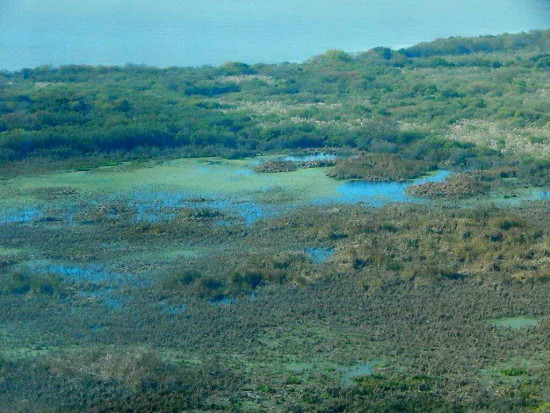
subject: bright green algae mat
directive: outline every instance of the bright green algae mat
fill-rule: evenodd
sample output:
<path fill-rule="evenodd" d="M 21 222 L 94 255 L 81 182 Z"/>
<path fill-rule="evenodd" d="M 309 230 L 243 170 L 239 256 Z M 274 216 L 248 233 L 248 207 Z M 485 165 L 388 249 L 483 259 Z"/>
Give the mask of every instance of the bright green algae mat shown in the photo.
<path fill-rule="evenodd" d="M 123 193 L 144 188 L 192 193 L 203 193 L 221 196 L 232 196 L 242 194 L 250 195 L 283 188 L 291 196 L 297 196 L 301 199 L 308 200 L 334 196 L 341 182 L 326 176 L 326 168 L 317 168 L 301 169 L 291 172 L 271 174 L 258 174 L 253 172 L 253 167 L 264 158 L 241 160 L 222 160 L 210 158 L 185 158 L 158 164 L 135 167 L 131 164 L 88 171 L 68 172 L 11 179 L 0 184 L 0 189 L 4 195 L 1 201 L 4 206 L 16 205 L 33 199 L 33 190 L 46 188 L 67 187 L 77 190 L 79 194 L 93 196 L 109 195 L 115 193 Z"/>
<path fill-rule="evenodd" d="M 493 320 L 492 324 L 496 327 L 508 328 L 513 329 L 519 329 L 531 327 L 538 327 L 540 323 L 540 319 L 536 318 L 520 317 L 507 317 Z"/>
<path fill-rule="evenodd" d="M 307 204 L 318 201 L 329 200 L 346 202 L 347 194 L 354 196 L 355 189 L 346 182 L 327 177 L 327 167 L 298 169 L 292 172 L 272 173 L 255 173 L 253 169 L 260 163 L 273 157 L 266 156 L 237 160 L 228 160 L 216 158 L 184 158 L 160 163 L 134 164 L 130 163 L 87 171 L 63 172 L 25 177 L 11 178 L 0 182 L 0 208 L 27 207 L 32 204 L 43 203 L 43 197 L 53 190 L 72 190 L 75 197 L 98 197 L 127 194 L 138 191 L 162 191 L 195 195 L 208 195 L 218 197 L 255 197 L 258 201 L 266 203 L 295 202 L 299 204 Z M 365 199 L 380 200 L 386 202 L 406 200 L 406 196 L 391 196 L 392 186 L 398 183 L 364 183 L 375 188 L 367 194 Z M 539 190 L 527 188 L 515 199 L 502 199 L 498 197 L 487 197 L 483 200 L 466 200 L 463 204 L 476 204 L 481 201 L 511 204 L 516 204 L 524 200 L 540 198 Z M 380 193 L 372 196 L 372 191 Z"/>

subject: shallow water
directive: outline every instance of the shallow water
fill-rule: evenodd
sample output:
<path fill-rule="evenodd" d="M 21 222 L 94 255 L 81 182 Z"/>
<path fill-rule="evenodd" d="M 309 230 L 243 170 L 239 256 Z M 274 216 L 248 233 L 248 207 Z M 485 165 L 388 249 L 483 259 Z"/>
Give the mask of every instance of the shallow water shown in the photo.
<path fill-rule="evenodd" d="M 97 0 L 89 1 L 47 0 L 1 0 L 0 5 L 0 44 L 2 58 L 0 68 L 13 70 L 45 64 L 86 64 L 122 65 L 130 63 L 166 66 L 221 64 L 228 61 L 265 62 L 301 61 L 330 49 L 342 49 L 353 52 L 380 46 L 400 47 L 441 37 L 519 32 L 548 26 L 550 3 L 546 0 L 397 0 L 393 1 L 357 0 L 278 0 L 219 0 L 215 1 L 171 0 L 156 2 L 149 0 Z"/>
<path fill-rule="evenodd" d="M 532 327 L 537 327 L 540 323 L 540 319 L 536 318 L 522 317 L 506 317 L 495 320 L 492 322 L 493 326 L 514 329 L 520 329 Z"/>
<path fill-rule="evenodd" d="M 23 265 L 30 270 L 42 274 L 54 274 L 62 276 L 68 282 L 80 285 L 79 289 L 83 289 L 78 294 L 81 298 L 88 299 L 99 302 L 102 306 L 114 311 L 122 310 L 129 302 L 131 298 L 127 293 L 129 288 L 149 286 L 152 281 L 146 277 L 129 274 L 122 274 L 115 271 L 110 271 L 104 267 L 99 265 L 82 265 L 55 263 L 47 261 L 35 261 Z"/>
<path fill-rule="evenodd" d="M 223 298 L 215 299 L 211 299 L 208 301 L 211 306 L 226 306 L 238 303 L 238 299 L 231 297 L 221 297 Z"/>
<path fill-rule="evenodd" d="M 66 280 L 72 283 L 79 284 L 87 284 L 109 289 L 111 288 L 116 289 L 130 287 L 145 287 L 150 285 L 151 281 L 146 275 L 140 276 L 128 273 L 121 273 L 110 269 L 103 265 L 89 265 L 73 263 L 69 264 L 44 260 L 33 260 L 21 264 L 22 268 L 41 274 L 55 274 L 61 276 Z"/>
<path fill-rule="evenodd" d="M 335 155 L 323 153 L 319 153 L 317 154 L 310 155 L 294 156 L 285 156 L 283 159 L 284 161 L 299 162 L 325 161 L 332 161 L 337 159 L 337 156 Z"/>
<path fill-rule="evenodd" d="M 406 190 L 410 185 L 443 181 L 450 175 L 449 171 L 441 170 L 408 182 L 388 182 L 384 183 L 340 181 L 327 176 L 327 168 L 308 168 L 282 173 L 255 173 L 254 168 L 258 163 L 275 157 L 259 157 L 240 160 L 224 160 L 212 158 L 192 159 L 181 159 L 141 168 L 120 167 L 84 172 L 72 172 L 20 178 L 3 182 L 3 189 L 6 196 L 0 200 L 0 225 L 31 223 L 41 219 L 51 223 L 74 225 L 84 222 L 81 213 L 87 211 L 91 213 L 92 220 L 95 213 L 107 207 L 107 218 L 117 220 L 131 216 L 136 223 L 144 222 L 151 223 L 166 222 L 177 218 L 182 209 L 191 209 L 201 213 L 215 213 L 217 225 L 226 226 L 240 222 L 250 226 L 259 219 L 271 217 L 298 207 L 338 203 L 363 203 L 376 207 L 393 202 L 426 203 L 430 200 L 408 196 Z M 463 201 L 464 205 L 486 202 L 514 205 L 526 200 L 550 199 L 549 190 L 526 188 L 516 198 L 493 197 L 484 199 Z M 38 189 L 43 191 L 56 186 L 63 186 L 77 189 L 81 196 L 80 201 L 54 200 L 46 204 L 42 200 L 31 196 Z M 326 158 L 333 155 L 317 154 L 312 156 Z M 304 159 L 297 155 L 294 159 Z"/>
<path fill-rule="evenodd" d="M 64 276 L 68 281 L 80 283 L 82 282 L 107 285 L 105 284 L 125 284 L 129 282 L 129 277 L 115 272 L 109 272 L 100 266 L 94 266 L 84 267 L 73 265 L 42 263 L 30 263 L 29 268 L 34 271 L 45 274 L 49 273 Z"/>
<path fill-rule="evenodd" d="M 429 182 L 440 182 L 445 180 L 450 175 L 450 171 L 442 170 L 436 173 L 408 182 L 366 182 L 358 181 L 341 183 L 338 188 L 338 197 L 321 200 L 317 200 L 318 203 L 329 202 L 336 202 L 349 203 L 364 202 L 376 207 L 392 202 L 427 202 L 424 200 L 407 195 L 406 191 L 409 186 L 421 184 Z"/>
<path fill-rule="evenodd" d="M 96 300 L 102 305 L 107 308 L 111 310 L 117 311 L 122 310 L 125 306 L 130 301 L 130 297 L 121 295 L 114 291 L 110 289 L 94 291 L 88 291 L 80 292 L 79 296 L 83 298 L 89 298 L 95 301 Z"/>
<path fill-rule="evenodd" d="M 342 382 L 345 384 L 350 385 L 354 383 L 353 379 L 359 377 L 372 374 L 374 370 L 372 363 L 367 363 L 356 366 L 344 371 L 342 375 Z"/>
<path fill-rule="evenodd" d="M 136 222 L 149 222 L 153 223 L 175 219 L 180 208 L 207 209 L 236 216 L 249 226 L 259 219 L 269 217 L 294 207 L 306 204 L 331 203 L 347 203 L 364 202 L 376 207 L 391 202 L 426 202 L 423 200 L 408 196 L 405 190 L 412 184 L 443 181 L 449 176 L 450 172 L 442 170 L 428 176 L 404 183 L 393 182 L 383 183 L 359 182 L 342 182 L 326 177 L 324 168 L 310 168 L 314 171 L 317 170 L 318 174 L 309 174 L 313 184 L 316 175 L 321 175 L 330 182 L 335 190 L 328 197 L 327 195 L 295 191 L 295 198 L 289 201 L 266 203 L 259 200 L 257 195 L 261 194 L 264 200 L 272 194 L 276 195 L 275 187 L 271 183 L 282 181 L 278 178 L 283 174 L 290 177 L 294 174 L 299 179 L 300 171 L 272 174 L 255 173 L 252 169 L 242 168 L 231 174 L 250 179 L 251 188 L 257 189 L 257 194 L 243 193 L 239 196 L 226 194 L 223 198 L 219 192 L 200 192 L 152 191 L 145 189 L 132 192 L 126 205 L 137 210 Z M 201 174 L 209 174 L 215 180 L 232 172 L 231 166 L 225 163 L 219 164 L 201 165 L 197 167 Z M 320 154 L 293 158 L 302 160 L 317 157 L 325 158 L 333 155 Z M 231 220 L 223 219 L 218 221 L 221 226 L 231 224 Z M 212 189 L 211 184 L 204 182 L 205 190 Z M 234 184 L 240 187 L 242 183 Z"/>
<path fill-rule="evenodd" d="M 178 211 L 185 208 L 193 209 L 199 211 L 210 211 L 233 215 L 243 220 L 246 225 L 251 225 L 257 220 L 274 214 L 275 211 L 270 206 L 259 203 L 252 200 L 240 199 L 233 197 L 225 199 L 215 195 L 206 196 L 206 194 L 196 193 L 153 192 L 144 190 L 132 193 L 126 205 L 136 209 L 136 222 L 145 222 L 154 223 L 171 220 L 177 217 Z M 232 222 L 229 220 L 219 220 L 220 226 Z"/>
<path fill-rule="evenodd" d="M 38 207 L 28 207 L 26 208 L 12 209 L 4 212 L 3 214 L 0 214 L 0 224 L 25 223 L 33 221 L 42 217 L 43 213 L 42 209 Z"/>
<path fill-rule="evenodd" d="M 321 264 L 329 260 L 334 254 L 334 249 L 332 248 L 313 247 L 305 248 L 305 254 L 309 256 L 313 264 Z"/>

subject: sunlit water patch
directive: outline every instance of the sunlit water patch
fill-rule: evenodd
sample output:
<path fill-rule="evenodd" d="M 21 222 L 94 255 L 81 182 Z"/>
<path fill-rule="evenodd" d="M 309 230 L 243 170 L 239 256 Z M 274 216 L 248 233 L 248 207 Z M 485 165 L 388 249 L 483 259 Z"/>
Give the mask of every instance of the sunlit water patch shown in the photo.
<path fill-rule="evenodd" d="M 136 191 L 130 195 L 127 205 L 136 210 L 136 222 L 145 222 L 154 223 L 172 220 L 178 216 L 178 212 L 183 209 L 191 209 L 198 212 L 202 211 L 211 210 L 222 215 L 232 215 L 237 217 L 249 225 L 253 224 L 258 219 L 274 215 L 276 212 L 274 207 L 256 202 L 252 199 L 238 199 L 235 197 L 222 198 L 216 195 L 196 194 L 172 192 L 156 192 L 144 190 L 145 191 Z M 232 221 L 225 219 L 217 221 L 222 225 Z"/>
<path fill-rule="evenodd" d="M 84 291 L 79 293 L 79 296 L 83 298 L 87 298 L 98 302 L 105 307 L 112 310 L 121 310 L 129 302 L 131 297 L 127 296 L 123 296 L 119 294 L 111 289 L 103 289 L 105 290 L 89 291 Z"/>
<path fill-rule="evenodd" d="M 274 215 L 277 211 L 272 207 L 249 201 L 247 202 L 239 202 L 238 200 L 222 199 L 218 199 L 212 201 L 206 202 L 205 206 L 212 209 L 235 214 L 241 218 L 247 225 L 251 225 L 259 219 Z"/>
<path fill-rule="evenodd" d="M 374 369 L 372 363 L 367 363 L 352 367 L 348 369 L 343 370 L 342 375 L 342 382 L 347 385 L 351 385 L 354 383 L 354 379 L 363 376 L 369 375 L 373 373 Z"/>
<path fill-rule="evenodd" d="M 34 221 L 43 217 L 44 212 L 42 208 L 33 206 L 34 207 L 29 207 L 9 210 L 0 215 L 0 224 L 28 223 Z"/>
<path fill-rule="evenodd" d="M 304 251 L 306 255 L 310 258 L 313 264 L 321 264 L 331 259 L 334 254 L 334 248 L 311 247 L 307 247 Z"/>
<path fill-rule="evenodd" d="M 240 221 L 250 226 L 259 219 L 271 217 L 294 208 L 310 204 L 334 202 L 365 202 L 375 206 L 390 202 L 423 202 L 407 196 L 405 191 L 409 185 L 444 180 L 450 173 L 444 171 L 407 183 L 340 182 L 326 176 L 325 167 L 278 174 L 257 174 L 252 169 L 253 160 L 233 164 L 229 162 L 201 162 L 189 159 L 191 166 L 187 165 L 182 169 L 182 186 L 173 184 L 166 190 L 156 190 L 164 184 L 160 175 L 158 184 L 132 185 L 124 191 L 121 187 L 110 195 L 94 198 L 85 204 L 58 203 L 47 208 L 32 207 L 9 210 L 0 217 L 0 223 L 26 223 L 49 218 L 73 226 L 82 211 L 102 211 L 107 219 L 120 219 L 131 218 L 127 214 L 131 212 L 136 223 L 155 223 L 171 221 L 177 218 L 182 209 L 200 210 L 211 210 L 220 215 L 217 221 L 221 226 L 230 225 Z M 307 159 L 331 159 L 335 155 L 318 154 L 307 155 Z M 102 172 L 90 176 L 90 180 L 96 179 Z M 143 181 L 136 176 L 137 183 Z M 297 156 L 292 159 L 306 159 Z"/>
<path fill-rule="evenodd" d="M 272 181 L 276 180 L 282 175 L 287 175 L 286 180 L 292 182 L 291 175 L 296 174 L 303 178 L 302 173 L 293 172 L 281 174 L 256 174 L 250 169 L 237 169 L 225 179 L 253 179 L 250 188 L 253 191 L 241 192 L 240 196 L 228 194 L 224 196 L 215 192 L 204 192 L 152 191 L 145 188 L 129 194 L 128 206 L 136 209 L 136 222 L 147 222 L 152 223 L 176 219 L 179 209 L 187 208 L 196 209 L 207 208 L 225 215 L 235 215 L 248 226 L 260 219 L 270 217 L 290 209 L 308 204 L 364 202 L 374 206 L 379 206 L 391 202 L 427 202 L 424 200 L 408 196 L 405 191 L 409 185 L 443 181 L 451 174 L 447 171 L 442 171 L 405 183 L 392 182 L 384 183 L 358 182 L 339 182 L 325 176 L 325 171 L 320 171 L 322 177 L 330 182 L 335 189 L 331 196 L 326 196 L 326 192 L 320 191 L 318 195 L 310 191 L 294 191 L 295 197 L 281 200 L 277 199 L 272 202 L 265 202 L 273 188 Z M 199 166 L 225 175 L 227 166 L 223 163 Z M 308 159 L 330 159 L 335 155 L 319 154 L 307 155 Z M 225 216 L 216 222 L 222 226 L 230 225 L 234 222 Z M 307 173 L 313 187 L 318 173 Z M 238 187 L 242 186 L 243 182 L 234 182 Z M 290 157 L 302 160 L 306 157 Z"/>
<path fill-rule="evenodd" d="M 67 282 L 79 285 L 82 290 L 79 293 L 79 297 L 93 301 L 98 302 L 105 307 L 114 310 L 120 310 L 130 301 L 131 297 L 128 293 L 129 288 L 145 287 L 151 285 L 151 281 L 144 276 L 139 276 L 131 274 L 124 274 L 108 270 L 102 266 L 97 265 L 93 266 L 82 266 L 53 263 L 45 261 L 41 262 L 33 262 L 25 264 L 28 269 L 40 274 L 55 274 L 63 277 Z"/>
<path fill-rule="evenodd" d="M 333 161 L 338 158 L 336 155 L 323 153 L 316 153 L 318 154 L 302 155 L 295 155 L 297 156 L 290 155 L 283 158 L 284 161 L 298 162 L 302 162 L 325 161 Z"/>
<path fill-rule="evenodd" d="M 84 205 L 75 202 L 59 201 L 54 201 L 48 202 L 40 201 L 40 203 L 34 205 L 30 202 L 26 202 L 28 206 L 17 208 L 8 208 L 2 211 L 0 206 L 0 225 L 5 224 L 45 223 L 59 224 L 71 226 L 75 224 L 78 214 L 84 210 Z"/>
<path fill-rule="evenodd" d="M 540 319 L 536 318 L 528 317 L 505 317 L 495 320 L 493 320 L 492 325 L 496 327 L 503 328 L 516 329 L 520 329 L 532 327 L 538 327 L 540 323 Z"/>
<path fill-rule="evenodd" d="M 109 204 L 122 202 L 136 213 L 136 222 L 159 222 L 176 218 L 178 209 L 207 207 L 235 215 L 248 224 L 264 217 L 268 217 L 291 208 L 325 202 L 367 202 L 382 198 L 388 201 L 401 201 L 406 198 L 405 189 L 408 184 L 377 184 L 361 182 L 352 183 L 339 181 L 327 176 L 327 168 L 300 168 L 291 172 L 267 174 L 253 172 L 255 165 L 274 157 L 260 157 L 242 160 L 220 160 L 213 158 L 191 159 L 181 159 L 141 168 L 115 168 L 83 172 L 71 172 L 25 178 L 8 184 L 15 195 L 38 187 L 67 186 L 77 188 L 87 201 L 84 206 L 90 210 L 99 209 Z M 28 207 L 28 199 L 15 197 L 9 201 L 5 200 L 3 205 L 18 204 L 26 208 L 10 209 L 0 216 L 0 222 L 28 222 L 39 219 L 42 213 L 38 206 Z M 78 222 L 79 212 L 83 205 L 71 205 L 54 201 L 48 208 L 54 218 L 69 223 Z M 311 160 L 330 160 L 341 155 L 322 154 L 294 155 L 286 158 L 298 161 Z M 123 218 L 128 211 L 112 211 L 106 217 L 110 219 Z M 420 183 L 430 180 L 444 179 L 448 173 L 442 172 L 438 175 L 413 182 Z M 228 221 L 225 216 L 219 220 Z"/>
<path fill-rule="evenodd" d="M 393 202 L 425 202 L 424 200 L 414 197 L 409 196 L 406 191 L 409 186 L 422 184 L 430 182 L 441 182 L 449 178 L 450 172 L 445 170 L 441 170 L 436 173 L 407 182 L 369 182 L 361 181 L 345 182 L 340 184 L 337 190 L 338 194 L 335 197 L 317 200 L 316 203 L 323 203 L 336 202 L 349 203 L 364 202 L 376 207 Z"/>
<path fill-rule="evenodd" d="M 0 224 L 36 223 L 78 225 L 85 223 L 93 223 L 94 219 L 131 220 L 137 223 L 150 223 L 167 222 L 178 218 L 183 209 L 209 209 L 219 214 L 213 221 L 216 225 L 229 226 L 240 222 L 250 226 L 259 219 L 267 218 L 302 206 L 337 203 L 364 203 L 375 207 L 394 202 L 430 203 L 431 200 L 409 196 L 406 191 L 410 185 L 444 181 L 450 175 L 449 171 L 441 170 L 424 177 L 406 182 L 390 182 L 384 183 L 340 181 L 327 176 L 327 167 L 299 168 L 295 171 L 270 174 L 253 172 L 255 165 L 275 157 L 258 157 L 239 160 L 223 160 L 214 158 L 180 159 L 140 168 L 115 168 L 84 172 L 71 172 L 24 178 L 7 184 L 14 196 L 8 196 L 2 203 L 3 208 L 0 212 Z M 53 201 L 45 205 L 17 195 L 38 188 L 69 186 L 77 189 L 84 198 L 77 202 Z M 532 188 L 514 198 L 500 200 L 506 204 L 516 204 L 526 200 L 550 199 L 550 191 Z M 278 158 L 296 161 L 327 160 L 349 155 L 317 154 L 296 154 Z M 483 201 L 494 202 L 500 201 L 491 197 Z M 469 205 L 469 200 L 463 200 L 460 204 Z"/>
<path fill-rule="evenodd" d="M 227 306 L 238 303 L 238 299 L 231 297 L 222 297 L 220 298 L 213 298 L 208 301 L 210 305 L 215 306 Z"/>
<path fill-rule="evenodd" d="M 158 309 L 163 313 L 168 314 L 173 316 L 176 315 L 183 313 L 187 307 L 183 304 L 175 305 L 174 304 L 170 304 L 166 302 L 159 302 L 157 305 Z"/>
<path fill-rule="evenodd" d="M 93 266 L 85 268 L 77 266 L 56 264 L 43 264 L 30 264 L 30 269 L 40 273 L 47 273 L 60 275 L 64 276 L 67 280 L 74 282 L 85 282 L 95 284 L 124 284 L 129 282 L 128 276 L 114 272 L 109 272 L 100 266 Z"/>
<path fill-rule="evenodd" d="M 100 265 L 82 266 L 70 264 L 53 263 L 49 261 L 36 261 L 23 264 L 28 270 L 33 271 L 39 274 L 55 274 L 63 277 L 66 281 L 79 284 L 90 284 L 108 288 L 141 287 L 145 287 L 151 285 L 150 279 L 145 276 L 139 276 L 134 274 L 122 273 L 111 271 Z"/>

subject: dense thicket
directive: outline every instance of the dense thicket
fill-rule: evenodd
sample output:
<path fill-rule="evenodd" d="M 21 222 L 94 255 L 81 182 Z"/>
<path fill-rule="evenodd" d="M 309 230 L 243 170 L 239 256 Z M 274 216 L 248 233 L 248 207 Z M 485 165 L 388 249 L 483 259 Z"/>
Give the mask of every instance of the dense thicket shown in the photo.
<path fill-rule="evenodd" d="M 462 119 L 505 121 L 516 127 L 544 127 L 550 119 L 550 105 L 543 92 L 548 84 L 550 30 L 520 34 L 439 40 L 396 51 L 379 47 L 353 56 L 340 51 L 329 51 L 302 64 L 254 65 L 231 63 L 218 67 L 156 69 L 142 66 L 110 67 L 71 66 L 47 67 L 0 73 L 0 160 L 10 160 L 40 154 L 61 158 L 85 154 L 136 150 L 147 155 L 151 153 L 150 148 L 183 147 L 192 152 L 213 148 L 224 154 L 243 154 L 274 149 L 332 146 L 350 146 L 377 152 L 396 152 L 403 149 L 418 153 L 439 151 L 437 156 L 459 163 L 469 156 L 471 146 L 434 140 L 442 129 Z"/>

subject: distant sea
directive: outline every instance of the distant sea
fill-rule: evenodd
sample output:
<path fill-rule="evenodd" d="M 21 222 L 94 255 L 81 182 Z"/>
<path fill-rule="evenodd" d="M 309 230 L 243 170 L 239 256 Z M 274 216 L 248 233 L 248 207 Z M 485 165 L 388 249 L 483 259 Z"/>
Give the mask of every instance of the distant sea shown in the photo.
<path fill-rule="evenodd" d="M 41 65 L 86 64 L 119 65 L 129 63 L 159 66 L 184 66 L 217 65 L 229 61 L 242 61 L 247 63 L 301 61 L 330 49 L 340 49 L 350 52 L 365 50 L 378 46 L 398 48 L 441 37 L 510 33 L 550 27 L 550 0 L 161 0 L 0 0 L 0 69 L 13 70 Z"/>

